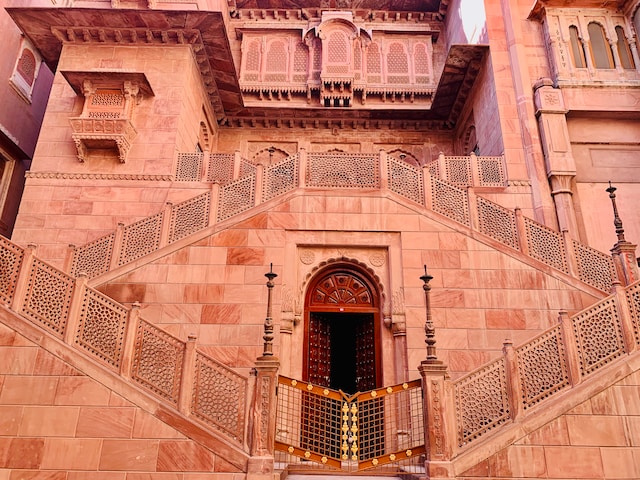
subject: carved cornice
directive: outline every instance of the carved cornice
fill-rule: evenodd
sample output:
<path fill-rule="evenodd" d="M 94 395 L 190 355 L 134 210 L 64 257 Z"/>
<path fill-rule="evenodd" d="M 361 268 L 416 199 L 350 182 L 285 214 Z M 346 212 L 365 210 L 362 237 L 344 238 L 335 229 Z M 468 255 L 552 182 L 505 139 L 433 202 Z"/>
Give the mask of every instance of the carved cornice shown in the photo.
<path fill-rule="evenodd" d="M 137 174 L 113 174 L 91 173 L 52 172 L 40 172 L 26 171 L 25 178 L 40 179 L 86 180 L 113 180 L 136 181 L 174 181 L 174 175 L 159 175 Z"/>
<path fill-rule="evenodd" d="M 9 8 L 9 13 L 15 22 L 42 54 L 48 66 L 55 72 L 61 53 L 63 44 L 87 45 L 150 46 L 185 45 L 191 47 L 202 78 L 203 86 L 209 98 L 214 112 L 221 118 L 225 112 L 232 112 L 242 108 L 242 99 L 237 82 L 229 43 L 226 34 L 222 11 L 135 10 L 71 8 Z"/>

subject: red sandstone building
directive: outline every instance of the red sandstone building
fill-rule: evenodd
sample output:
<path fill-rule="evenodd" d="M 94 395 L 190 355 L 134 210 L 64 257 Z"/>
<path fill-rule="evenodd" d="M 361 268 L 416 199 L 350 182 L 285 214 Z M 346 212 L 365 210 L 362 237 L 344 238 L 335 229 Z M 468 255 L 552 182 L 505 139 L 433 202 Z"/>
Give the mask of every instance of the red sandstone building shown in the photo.
<path fill-rule="evenodd" d="M 1 67 L 20 97 L 30 82 L 24 50 L 56 73 L 11 238 L 0 243 L 0 479 L 127 480 L 269 479 L 284 474 L 373 474 L 441 479 L 640 479 L 640 289 L 635 246 L 640 239 L 640 74 L 638 1 L 490 0 L 480 0 L 170 1 L 97 0 L 47 7 L 20 4 L 6 10 L 23 35 L 21 52 L 3 49 Z M 37 128 L 16 130 L 33 139 Z"/>

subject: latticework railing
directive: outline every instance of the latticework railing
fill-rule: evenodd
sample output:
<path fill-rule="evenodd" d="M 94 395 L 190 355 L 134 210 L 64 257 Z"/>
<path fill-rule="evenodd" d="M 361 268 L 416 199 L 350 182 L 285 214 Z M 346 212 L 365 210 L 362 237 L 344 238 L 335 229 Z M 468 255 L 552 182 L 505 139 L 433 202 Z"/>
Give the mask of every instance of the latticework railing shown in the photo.
<path fill-rule="evenodd" d="M 245 406 L 248 389 L 248 379 L 213 359 L 197 351 L 194 339 L 187 342 L 181 341 L 149 322 L 139 317 L 139 307 L 128 308 L 87 285 L 87 279 L 84 275 L 74 278 L 35 257 L 33 247 L 23 249 L 0 236 L 0 302 L 60 340 L 100 363 L 106 368 L 132 381 L 180 412 L 221 433 L 238 444 L 239 448 L 245 448 L 245 434 L 248 417 Z"/>
<path fill-rule="evenodd" d="M 516 250 L 565 274 L 570 275 L 603 292 L 609 292 L 616 273 L 612 257 L 580 243 L 531 219 L 522 216 L 519 209 L 510 210 L 475 194 L 468 186 L 505 186 L 504 157 L 446 157 L 442 154 L 438 160 L 419 168 L 385 154 L 305 153 L 301 152 L 269 167 L 254 165 L 234 154 L 197 153 L 199 161 L 188 155 L 180 156 L 179 162 L 198 162 L 200 178 L 206 177 L 211 191 L 176 205 L 168 205 L 164 211 L 127 226 L 119 226 L 116 232 L 74 249 L 68 268 L 73 277 L 83 272 L 91 279 L 197 232 L 216 222 L 224 221 L 249 210 L 260 203 L 267 202 L 299 187 L 353 189 L 377 189 L 383 186 L 402 197 L 487 236 L 505 246 Z"/>
<path fill-rule="evenodd" d="M 640 306 L 640 281 L 626 288 L 616 286 L 616 292 L 587 309 L 571 317 L 561 313 L 559 324 L 517 348 L 505 343 L 504 356 L 489 364 L 453 382 L 456 430 L 457 434 L 454 452 L 461 452 L 466 446 L 487 435 L 501 425 L 507 424 L 552 397 L 571 388 L 619 358 L 640 348 L 639 322 Z"/>
<path fill-rule="evenodd" d="M 324 153 L 310 153 L 308 156 L 306 185 L 310 187 L 337 188 L 380 188 L 380 177 L 379 156 L 372 154 L 325 153 Z"/>
<path fill-rule="evenodd" d="M 294 155 L 287 158 L 277 164 L 265 168 L 262 196 L 262 202 L 266 201 L 283 194 L 298 187 L 298 166 L 299 162 L 298 155 Z"/>
<path fill-rule="evenodd" d="M 503 156 L 478 156 L 472 153 L 468 156 L 446 156 L 441 153 L 437 159 L 425 165 L 431 175 L 449 183 L 461 187 L 473 186 L 478 187 L 506 187 L 507 179 L 504 158 Z"/>
<path fill-rule="evenodd" d="M 276 457 L 291 465 L 300 465 L 308 460 L 316 466 L 334 469 L 363 470 L 375 467 L 392 466 L 399 470 L 414 468 L 421 463 L 420 457 L 424 452 L 425 435 L 423 413 L 422 387 L 419 380 L 353 395 L 280 376 L 279 381 L 276 420 Z"/>

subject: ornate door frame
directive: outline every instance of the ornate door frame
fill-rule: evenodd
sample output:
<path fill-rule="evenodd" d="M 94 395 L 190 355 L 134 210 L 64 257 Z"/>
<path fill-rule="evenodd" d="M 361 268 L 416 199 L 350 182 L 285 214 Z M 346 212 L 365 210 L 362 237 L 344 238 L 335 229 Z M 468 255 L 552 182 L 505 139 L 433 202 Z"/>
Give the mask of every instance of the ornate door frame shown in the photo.
<path fill-rule="evenodd" d="M 339 262 L 325 268 L 316 273 L 310 283 L 305 296 L 304 315 L 303 379 L 309 380 L 310 354 L 311 318 L 313 313 L 352 314 L 373 314 L 373 332 L 375 383 L 377 388 L 382 385 L 382 378 L 381 311 L 380 290 L 377 284 L 366 271 L 351 263 L 345 262 Z"/>

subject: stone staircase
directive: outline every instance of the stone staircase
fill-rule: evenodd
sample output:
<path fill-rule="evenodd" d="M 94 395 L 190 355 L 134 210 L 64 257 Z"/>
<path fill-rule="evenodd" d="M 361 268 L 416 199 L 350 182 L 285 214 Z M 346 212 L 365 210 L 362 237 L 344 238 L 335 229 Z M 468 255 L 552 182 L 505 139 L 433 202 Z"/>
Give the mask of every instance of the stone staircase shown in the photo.
<path fill-rule="evenodd" d="M 106 273 L 117 269 L 119 275 L 127 271 L 126 265 L 135 268 L 145 256 L 173 245 L 177 248 L 185 244 L 181 240 L 196 241 L 232 225 L 241 215 L 251 211 L 264 211 L 299 191 L 320 189 L 363 190 L 391 193 L 418 213 L 462 229 L 470 236 L 510 255 L 516 255 L 538 268 L 550 269 L 566 278 L 572 278 L 597 295 L 609 292 L 616 273 L 612 256 L 594 249 L 522 215 L 520 209 L 510 210 L 474 193 L 469 185 L 504 187 L 505 179 L 501 157 L 444 157 L 421 168 L 408 164 L 382 152 L 378 154 L 310 154 L 302 151 L 268 167 L 256 166 L 233 155 L 213 154 L 205 161 L 205 154 L 181 154 L 175 179 L 180 181 L 199 182 L 211 190 L 175 205 L 168 204 L 163 211 L 128 225 L 120 225 L 116 231 L 70 251 L 64 270 L 74 277 L 83 272 L 95 286 L 112 277 Z M 440 175 L 455 181 L 442 180 Z"/>

